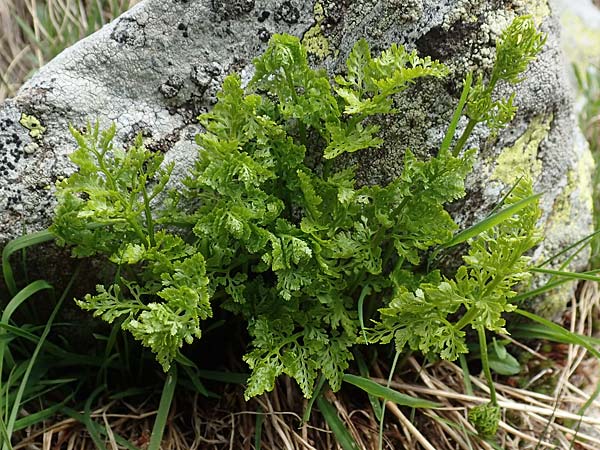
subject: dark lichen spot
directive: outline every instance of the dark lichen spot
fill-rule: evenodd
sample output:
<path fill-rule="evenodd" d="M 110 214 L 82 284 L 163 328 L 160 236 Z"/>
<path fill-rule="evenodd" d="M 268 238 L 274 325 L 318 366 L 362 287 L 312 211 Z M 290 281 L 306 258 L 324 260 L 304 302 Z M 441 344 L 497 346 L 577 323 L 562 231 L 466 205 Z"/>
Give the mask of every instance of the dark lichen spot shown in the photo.
<path fill-rule="evenodd" d="M 110 36 L 117 43 L 133 47 L 143 47 L 146 41 L 143 27 L 138 24 L 133 18 L 126 17 L 119 20 L 112 32 Z"/>
<path fill-rule="evenodd" d="M 159 88 L 160 93 L 166 98 L 172 98 L 176 96 L 182 88 L 183 84 L 183 80 L 176 76 L 171 76 L 166 82 L 162 84 Z"/>
<path fill-rule="evenodd" d="M 221 73 L 221 67 L 216 63 L 210 63 L 212 64 L 201 65 L 197 65 L 193 66 L 191 72 L 190 77 L 193 83 L 198 86 L 200 95 L 202 95 L 206 92 L 208 88 L 213 82 Z"/>
<path fill-rule="evenodd" d="M 266 43 L 267 42 L 268 42 L 271 36 L 271 34 L 267 29 L 263 27 L 258 30 L 258 36 L 261 41 Z"/>
<path fill-rule="evenodd" d="M 258 21 L 261 23 L 267 20 L 270 16 L 270 12 L 268 11 L 262 11 L 260 15 L 258 17 Z"/>
<path fill-rule="evenodd" d="M 475 36 L 480 25 L 476 23 L 467 23 L 459 22 L 453 26 L 450 30 L 445 31 L 438 27 L 433 28 L 419 39 L 415 43 L 417 49 L 420 54 L 429 56 L 433 59 L 444 61 L 448 60 L 451 56 L 461 52 L 457 52 L 459 46 L 468 45 L 469 38 Z"/>
<path fill-rule="evenodd" d="M 275 21 L 280 21 L 281 20 L 289 24 L 295 24 L 298 22 L 300 15 L 299 9 L 290 1 L 284 1 L 277 10 L 275 14 Z"/>
<path fill-rule="evenodd" d="M 254 8 L 255 4 L 255 0 L 212 0 L 211 2 L 212 10 L 224 19 L 232 19 L 251 12 Z"/>

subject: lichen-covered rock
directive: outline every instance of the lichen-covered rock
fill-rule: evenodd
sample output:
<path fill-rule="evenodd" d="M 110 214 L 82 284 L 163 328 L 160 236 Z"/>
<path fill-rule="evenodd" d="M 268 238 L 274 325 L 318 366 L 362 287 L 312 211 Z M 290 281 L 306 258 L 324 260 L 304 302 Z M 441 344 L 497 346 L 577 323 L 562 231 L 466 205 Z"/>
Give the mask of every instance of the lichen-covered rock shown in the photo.
<path fill-rule="evenodd" d="M 67 126 L 83 127 L 88 120 L 99 120 L 104 127 L 116 121 L 119 141 L 126 144 L 138 133 L 142 133 L 151 149 L 166 152 L 166 160 L 175 160 L 180 174 L 195 159 L 194 135 L 201 131 L 194 118 L 213 104 L 222 79 L 229 72 L 238 70 L 246 81 L 251 75 L 251 59 L 263 52 L 272 33 L 289 33 L 302 37 L 314 60 L 332 73 L 343 70 L 342 64 L 357 38 L 365 37 L 373 49 L 384 49 L 394 41 L 449 64 L 453 74 L 446 80 L 423 80 L 397 99 L 400 115 L 382 119 L 386 144 L 382 149 L 364 152 L 348 162 L 359 162 L 361 182 L 385 182 L 398 174 L 406 147 L 423 156 L 434 153 L 443 136 L 460 93 L 462 79 L 470 69 L 487 72 L 493 64 L 495 39 L 517 14 L 533 13 L 541 29 L 549 35 L 546 48 L 528 72 L 526 81 L 519 86 L 516 102 L 520 110 L 511 128 L 493 138 L 483 126 L 477 128 L 469 143 L 480 148 L 476 170 L 468 182 L 470 196 L 453 210 L 460 223 L 467 224 L 486 215 L 520 173 L 528 173 L 535 179 L 537 189 L 543 192 L 543 223 L 548 240 L 537 250 L 537 257 L 545 257 L 588 234 L 591 228 L 590 157 L 586 147 L 577 134 L 571 99 L 558 46 L 558 25 L 546 0 L 325 0 L 315 2 L 294 0 L 146 0 L 95 34 L 63 52 L 31 79 L 14 98 L 6 101 L 0 108 L 0 245 L 23 232 L 47 227 L 52 217 L 54 182 L 74 171 L 66 156 L 75 148 Z M 587 256 L 582 253 L 572 264 L 577 268 L 585 266 Z M 559 310 L 563 299 L 549 313 Z"/>

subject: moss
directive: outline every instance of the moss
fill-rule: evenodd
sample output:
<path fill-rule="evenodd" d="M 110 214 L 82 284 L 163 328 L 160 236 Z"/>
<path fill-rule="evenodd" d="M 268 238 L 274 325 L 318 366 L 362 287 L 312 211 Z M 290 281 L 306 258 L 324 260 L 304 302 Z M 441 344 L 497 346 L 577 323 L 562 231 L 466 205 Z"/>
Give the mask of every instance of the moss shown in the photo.
<path fill-rule="evenodd" d="M 316 56 L 321 59 L 323 59 L 331 53 L 328 39 L 323 34 L 321 29 L 325 16 L 323 6 L 318 2 L 316 2 L 314 8 L 314 17 L 317 23 L 307 31 L 303 37 L 302 42 L 308 53 Z"/>
<path fill-rule="evenodd" d="M 22 113 L 19 123 L 25 128 L 29 130 L 29 134 L 32 138 L 36 139 L 40 139 L 47 127 L 42 126 L 39 120 L 35 116 L 29 115 Z"/>
<path fill-rule="evenodd" d="M 492 175 L 491 179 L 501 181 L 507 185 L 513 185 L 519 177 L 525 174 L 531 176 L 534 180 L 540 175 L 542 168 L 542 163 L 537 157 L 539 146 L 548 133 L 552 119 L 552 115 L 548 116 L 541 115 L 534 118 L 525 132 L 516 141 L 512 146 L 504 148 L 497 159 L 496 167 Z"/>

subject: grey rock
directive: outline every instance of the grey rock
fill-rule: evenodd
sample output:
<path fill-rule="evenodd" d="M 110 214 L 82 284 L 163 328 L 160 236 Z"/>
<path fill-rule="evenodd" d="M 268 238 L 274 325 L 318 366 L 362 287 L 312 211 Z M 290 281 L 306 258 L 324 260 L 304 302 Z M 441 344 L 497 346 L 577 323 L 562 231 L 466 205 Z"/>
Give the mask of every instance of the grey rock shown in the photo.
<path fill-rule="evenodd" d="M 251 59 L 264 51 L 269 36 L 275 33 L 288 33 L 303 37 L 315 63 L 333 73 L 343 70 L 343 62 L 357 39 L 364 36 L 374 49 L 383 49 L 395 41 L 448 64 L 454 72 L 448 80 L 423 80 L 397 99 L 401 115 L 383 119 L 387 145 L 378 150 L 366 152 L 347 161 L 359 163 L 361 183 L 385 182 L 400 172 L 402 156 L 407 147 L 423 156 L 431 155 L 440 144 L 460 93 L 461 81 L 469 69 L 489 71 L 493 63 L 495 40 L 516 14 L 531 12 L 540 20 L 541 29 L 549 35 L 547 47 L 527 73 L 527 79 L 518 89 L 516 103 L 520 109 L 513 125 L 493 141 L 484 127 L 477 128 L 469 144 L 480 148 L 476 170 L 468 181 L 469 197 L 452 210 L 462 226 L 484 217 L 498 202 L 518 171 L 530 172 L 535 178 L 537 189 L 544 192 L 542 204 L 547 238 L 535 255 L 541 259 L 588 234 L 592 227 L 590 173 L 593 165 L 587 147 L 575 131 L 576 123 L 557 38 L 559 26 L 545 0 L 323 0 L 316 3 L 296 0 L 146 0 L 96 33 L 66 50 L 44 67 L 13 97 L 0 106 L 0 246 L 24 231 L 35 231 L 50 224 L 54 202 L 52 194 L 55 181 L 72 173 L 74 169 L 67 156 L 75 147 L 67 126 L 84 127 L 87 121 L 99 120 L 102 126 L 117 122 L 119 142 L 125 145 L 141 131 L 152 149 L 165 151 L 167 160 L 176 162 L 178 175 L 193 163 L 196 150 L 192 137 L 201 130 L 194 118 L 211 107 L 224 75 L 237 70 L 246 81 L 252 74 Z M 38 132 L 26 128 L 19 122 L 24 115 L 40 120 Z M 571 266 L 584 268 L 588 256 L 583 252 Z M 561 301 L 547 311 L 549 315 L 561 309 Z M 509 166 L 498 169 L 498 160 Z"/>

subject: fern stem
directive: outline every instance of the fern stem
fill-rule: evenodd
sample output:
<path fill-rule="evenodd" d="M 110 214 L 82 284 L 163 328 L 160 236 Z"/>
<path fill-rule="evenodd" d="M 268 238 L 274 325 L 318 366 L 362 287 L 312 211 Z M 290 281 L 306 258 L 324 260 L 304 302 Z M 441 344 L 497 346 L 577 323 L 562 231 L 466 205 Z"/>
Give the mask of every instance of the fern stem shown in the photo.
<path fill-rule="evenodd" d="M 497 406 L 497 398 L 495 389 L 489 364 L 488 355 L 487 344 L 485 330 L 482 326 L 478 326 L 477 330 L 479 338 L 480 352 L 480 356 L 482 364 L 482 368 L 488 384 L 490 392 L 490 401 L 493 406 Z"/>
<path fill-rule="evenodd" d="M 150 246 L 153 247 L 155 246 L 154 223 L 150 206 L 150 201 L 147 194 L 146 186 L 142 186 L 142 192 L 144 201 L 144 205 L 146 221 Z"/>
<path fill-rule="evenodd" d="M 452 155 L 456 158 L 464 147 L 467 140 L 471 135 L 474 128 L 478 122 L 474 119 L 470 119 L 466 127 L 452 151 Z"/>

